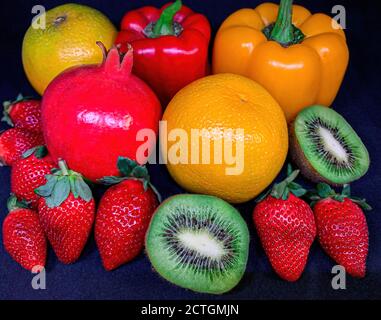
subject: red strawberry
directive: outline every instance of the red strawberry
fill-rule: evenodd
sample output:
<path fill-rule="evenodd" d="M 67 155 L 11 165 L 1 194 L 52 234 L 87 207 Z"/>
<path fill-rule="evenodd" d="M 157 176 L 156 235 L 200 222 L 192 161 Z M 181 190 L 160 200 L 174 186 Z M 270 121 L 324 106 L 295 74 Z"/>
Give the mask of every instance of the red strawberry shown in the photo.
<path fill-rule="evenodd" d="M 104 268 L 109 271 L 117 268 L 133 259 L 142 251 L 144 244 L 144 238 L 154 211 L 158 205 L 158 199 L 153 190 L 149 186 L 149 178 L 147 169 L 130 160 L 121 158 L 119 161 L 119 167 L 125 164 L 130 165 L 127 178 L 119 178 L 120 183 L 111 187 L 105 194 L 100 202 L 96 218 L 95 229 L 95 238 L 102 260 Z M 144 181 L 139 181 L 133 178 L 135 174 Z"/>
<path fill-rule="evenodd" d="M 31 270 L 35 267 L 45 267 L 47 245 L 44 233 L 39 221 L 38 215 L 35 211 L 28 209 L 26 205 L 17 201 L 16 197 L 12 196 L 8 202 L 9 212 L 3 223 L 3 242 L 6 250 L 14 260 L 27 270 Z"/>
<path fill-rule="evenodd" d="M 293 182 L 300 171 L 294 171 L 286 180 L 281 183 L 274 186 L 270 193 L 255 208 L 253 215 L 254 222 L 265 252 L 269 259 L 272 266 L 277 274 L 283 279 L 289 281 L 295 281 L 299 279 L 305 268 L 310 248 L 316 235 L 316 228 L 313 213 L 309 205 L 298 197 L 306 193 L 299 185 Z"/>
<path fill-rule="evenodd" d="M 364 199 L 350 197 L 350 189 L 348 185 L 344 187 L 342 195 L 337 195 L 327 184 L 318 184 L 317 189 L 318 196 L 313 197 L 314 201 L 318 200 L 314 206 L 314 211 L 318 234 L 318 239 L 321 245 L 328 255 L 337 263 L 345 268 L 347 273 L 355 277 L 361 278 L 365 276 L 369 242 L 368 228 L 365 216 L 360 206 L 367 210 L 372 209 L 366 203 Z"/>
<path fill-rule="evenodd" d="M 37 133 L 42 133 L 41 120 L 41 110 L 40 101 L 27 98 L 25 98 L 20 94 L 14 102 L 7 101 L 3 103 L 4 108 L 2 121 L 6 122 L 10 125 L 14 127 L 23 129 Z"/>
<path fill-rule="evenodd" d="M 27 201 L 32 208 L 36 210 L 39 197 L 35 192 L 35 190 L 47 182 L 45 176 L 50 174 L 52 169 L 55 167 L 52 159 L 48 156 L 46 156 L 47 151 L 45 147 L 37 147 L 26 152 L 21 159 L 17 160 L 12 167 L 11 172 L 11 192 L 19 199 Z"/>
<path fill-rule="evenodd" d="M 36 192 L 41 197 L 38 203 L 38 212 L 42 226 L 59 260 L 63 263 L 68 264 L 73 263 L 78 259 L 82 252 L 91 231 L 95 215 L 95 203 L 90 188 L 84 181 L 81 175 L 75 172 L 68 170 L 64 161 L 60 159 L 59 164 L 60 169 L 53 170 L 53 174 L 45 176 L 48 182 L 43 186 L 37 189 Z"/>
<path fill-rule="evenodd" d="M 12 128 L 0 133 L 0 164 L 12 166 L 15 161 L 21 158 L 23 153 L 36 146 L 44 145 L 44 140 L 42 135 L 21 129 L 16 128 Z"/>

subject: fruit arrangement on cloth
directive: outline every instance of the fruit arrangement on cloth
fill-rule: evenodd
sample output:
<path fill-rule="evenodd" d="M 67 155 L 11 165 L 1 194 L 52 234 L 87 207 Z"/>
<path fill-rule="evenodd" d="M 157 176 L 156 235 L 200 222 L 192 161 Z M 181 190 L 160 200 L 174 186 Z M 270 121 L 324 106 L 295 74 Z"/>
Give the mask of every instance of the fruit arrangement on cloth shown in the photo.
<path fill-rule="evenodd" d="M 363 177 L 370 167 L 369 153 L 353 127 L 336 111 L 329 109 L 339 89 L 347 67 L 349 56 L 344 33 L 340 26 L 325 14 L 313 14 L 289 0 L 280 0 L 280 6 L 266 2 L 255 9 L 242 9 L 228 17 L 217 32 L 213 52 L 213 75 L 209 75 L 208 53 L 211 31 L 207 18 L 176 1 L 161 8 L 145 7 L 127 12 L 123 19 L 119 34 L 108 19 L 98 11 L 82 5 L 68 4 L 49 10 L 46 15 L 47 29 L 30 28 L 25 35 L 23 46 L 23 63 L 28 78 L 36 90 L 43 95 L 41 101 L 20 96 L 13 102 L 5 102 L 3 121 L 12 127 L 0 134 L 0 164 L 11 166 L 11 196 L 8 202 L 9 213 L 3 221 L 3 244 L 10 257 L 27 270 L 41 270 L 46 264 L 47 246 L 51 245 L 59 261 L 65 264 L 77 263 L 86 244 L 94 236 L 104 269 L 110 272 L 132 262 L 144 250 L 156 273 L 173 284 L 197 292 L 220 294 L 233 290 L 244 277 L 250 253 L 250 230 L 239 211 L 231 205 L 256 200 L 252 218 L 265 254 L 276 274 L 285 281 L 298 281 L 306 267 L 311 247 L 316 238 L 325 252 L 353 277 L 364 278 L 369 245 L 368 227 L 363 210 L 371 209 L 364 199 L 351 196 L 349 184 Z M 160 191 L 152 184 L 147 165 L 158 153 L 173 179 L 190 194 L 175 195 L 162 202 Z M 266 190 L 279 175 L 288 155 L 297 167 L 288 166 L 287 177 Z M 300 174 L 318 186 L 310 191 L 296 180 Z M 101 185 L 109 187 L 99 198 L 92 193 Z M 343 190 L 340 195 L 331 188 L 341 186 Z"/>

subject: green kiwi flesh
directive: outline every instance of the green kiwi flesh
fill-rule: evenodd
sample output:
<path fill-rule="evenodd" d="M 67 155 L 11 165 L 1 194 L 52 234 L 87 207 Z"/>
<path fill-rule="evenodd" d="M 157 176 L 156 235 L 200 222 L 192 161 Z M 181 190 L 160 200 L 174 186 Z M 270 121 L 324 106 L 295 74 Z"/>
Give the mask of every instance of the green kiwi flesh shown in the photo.
<path fill-rule="evenodd" d="M 362 177 L 368 171 L 370 162 L 368 152 L 362 141 L 353 129 L 344 118 L 335 111 L 329 108 L 321 106 L 312 106 L 301 111 L 291 126 L 290 133 L 290 149 L 292 158 L 301 170 L 302 174 L 314 182 L 324 182 L 334 185 L 341 185 L 350 183 Z"/>
<path fill-rule="evenodd" d="M 175 285 L 198 292 L 214 294 L 221 294 L 229 291 L 237 285 L 243 276 L 246 268 L 249 246 L 249 233 L 247 225 L 237 210 L 225 201 L 212 196 L 183 194 L 168 199 L 156 210 L 149 227 L 146 237 L 146 248 L 147 254 L 155 270 L 164 278 Z"/>

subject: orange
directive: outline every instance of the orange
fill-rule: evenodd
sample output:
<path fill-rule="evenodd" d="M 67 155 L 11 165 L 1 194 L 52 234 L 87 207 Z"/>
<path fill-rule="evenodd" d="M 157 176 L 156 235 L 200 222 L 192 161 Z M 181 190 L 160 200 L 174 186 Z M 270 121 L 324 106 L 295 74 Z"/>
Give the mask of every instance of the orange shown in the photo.
<path fill-rule="evenodd" d="M 212 195 L 222 198 L 232 203 L 240 203 L 245 202 L 259 195 L 275 178 L 281 169 L 285 161 L 288 149 L 288 131 L 284 114 L 280 106 L 270 94 L 261 86 L 255 82 L 242 76 L 231 74 L 218 74 L 198 80 L 181 90 L 168 105 L 163 118 L 167 126 L 167 130 L 161 130 L 161 151 L 164 159 L 168 158 L 167 165 L 169 172 L 176 182 L 190 192 Z M 228 145 L 232 146 L 232 155 L 236 156 L 235 161 L 226 161 L 225 150 L 230 150 Z M 210 137 L 210 148 L 203 149 L 202 140 L 205 136 Z M 209 150 L 210 163 L 202 162 L 203 150 Z M 205 130 L 196 139 L 192 139 L 192 129 Z M 234 174 L 228 173 L 227 169 L 240 168 L 239 163 L 243 164 L 241 170 L 235 170 Z M 198 157 L 193 151 L 197 145 L 201 146 Z M 243 147 L 244 152 L 237 152 Z M 185 134 L 188 138 L 186 143 L 180 143 L 186 141 Z M 223 148 L 217 147 L 222 144 Z M 179 130 L 184 133 L 180 135 Z"/>
<path fill-rule="evenodd" d="M 96 64 L 102 62 L 103 57 L 102 52 L 95 42 L 100 41 L 109 49 L 112 46 L 118 32 L 109 19 L 100 12 L 87 6 L 75 4 L 66 4 L 47 11 L 45 18 L 46 24 L 45 28 L 34 28 L 32 24 L 27 31 L 24 38 L 22 50 L 22 57 L 25 72 L 30 82 L 37 92 L 42 95 L 46 88 L 53 79 L 64 70 L 73 66 L 85 64 Z"/>

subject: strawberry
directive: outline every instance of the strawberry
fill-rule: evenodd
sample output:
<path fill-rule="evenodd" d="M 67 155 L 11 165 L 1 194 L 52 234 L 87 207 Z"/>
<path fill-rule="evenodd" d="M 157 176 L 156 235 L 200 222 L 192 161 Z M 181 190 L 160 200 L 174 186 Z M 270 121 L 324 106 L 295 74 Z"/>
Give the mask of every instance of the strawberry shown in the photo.
<path fill-rule="evenodd" d="M 368 253 L 369 239 L 368 232 L 368 228 L 365 216 L 361 208 L 367 210 L 371 210 L 370 206 L 366 204 L 365 200 L 350 196 L 350 189 L 349 185 L 344 186 L 342 194 L 336 194 L 334 190 L 326 184 L 322 183 L 317 186 L 317 190 L 315 194 L 310 197 L 313 201 L 313 207 L 317 228 L 319 242 L 327 254 L 337 263 L 345 268 L 347 273 L 354 277 L 363 278 L 366 272 L 366 261 Z"/>
<path fill-rule="evenodd" d="M 85 182 L 80 174 L 70 170 L 69 171 L 64 160 L 59 160 L 59 169 L 54 169 L 51 175 L 46 175 L 47 183 L 43 186 L 39 187 L 36 192 L 40 197 L 38 204 L 38 212 L 42 226 L 59 260 L 63 263 L 68 264 L 73 263 L 78 259 L 82 252 L 91 231 L 95 216 L 95 204 L 91 190 Z"/>
<path fill-rule="evenodd" d="M 306 191 L 293 181 L 299 173 L 298 170 L 291 173 L 292 170 L 289 168 L 289 175 L 287 179 L 276 185 L 266 194 L 262 198 L 255 208 L 253 214 L 254 223 L 265 251 L 275 272 L 283 279 L 289 281 L 295 281 L 299 279 L 305 267 L 310 249 L 316 235 L 316 228 L 313 213 L 308 204 L 298 197 L 305 195 Z"/>
<path fill-rule="evenodd" d="M 54 163 L 50 157 L 46 155 L 47 151 L 44 146 L 33 148 L 23 154 L 23 157 L 14 163 L 11 170 L 11 192 L 19 199 L 26 200 L 33 209 L 37 209 L 37 204 L 39 196 L 33 191 L 43 185 L 47 182 L 45 176 L 51 173 L 51 171 L 54 167 Z"/>
<path fill-rule="evenodd" d="M 23 153 L 36 146 L 44 145 L 44 140 L 42 135 L 38 134 L 22 129 L 16 128 L 12 128 L 0 133 L 0 165 L 7 165 L 12 166 L 15 161 L 21 158 Z"/>
<path fill-rule="evenodd" d="M 42 133 L 41 118 L 41 102 L 38 100 L 34 100 L 29 98 L 25 98 L 20 94 L 14 102 L 7 101 L 3 103 L 4 108 L 2 121 L 7 122 L 11 126 L 23 129 L 37 133 Z"/>
<path fill-rule="evenodd" d="M 142 251 L 144 244 L 144 238 L 154 211 L 158 205 L 158 200 L 154 190 L 150 187 L 148 171 L 144 166 L 137 165 L 134 161 L 124 158 L 120 158 L 118 162 L 119 170 L 124 173 L 125 177 L 119 178 L 106 178 L 102 181 L 109 184 L 118 183 L 110 188 L 104 195 L 100 202 L 96 218 L 95 229 L 95 238 L 103 264 L 104 268 L 109 271 L 113 270 L 135 258 Z"/>
<path fill-rule="evenodd" d="M 36 267 L 45 267 L 47 245 L 44 233 L 39 220 L 37 212 L 29 209 L 26 204 L 22 202 L 18 202 L 16 197 L 12 196 L 8 202 L 9 213 L 6 217 L 3 224 L 3 242 L 6 250 L 14 260 L 27 270 L 31 270 Z"/>

